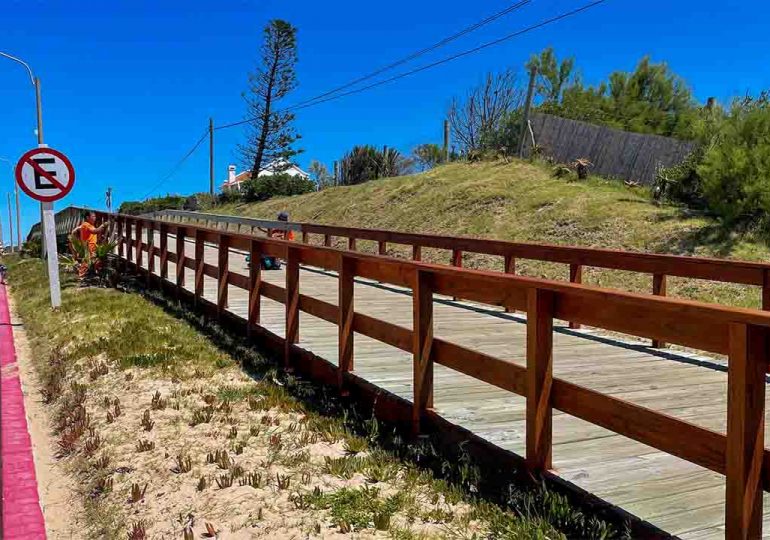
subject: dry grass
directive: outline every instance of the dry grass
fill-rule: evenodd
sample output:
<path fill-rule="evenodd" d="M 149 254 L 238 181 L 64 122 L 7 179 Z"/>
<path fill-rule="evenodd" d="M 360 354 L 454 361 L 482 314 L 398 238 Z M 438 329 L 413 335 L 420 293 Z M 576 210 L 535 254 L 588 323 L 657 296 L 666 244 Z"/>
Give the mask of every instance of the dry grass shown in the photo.
<path fill-rule="evenodd" d="M 591 531 L 589 536 L 615 537 L 612 528 L 575 510 L 562 499 L 546 492 L 515 501 L 518 513 L 481 501 L 459 487 L 472 487 L 476 473 L 468 463 L 446 464 L 460 483 L 448 484 L 377 446 L 382 429 L 373 418 L 361 420 L 354 409 L 345 415 L 327 391 L 279 373 L 254 351 L 239 363 L 191 326 L 139 295 L 99 289 L 78 289 L 66 278 L 61 311 L 48 310 L 44 270 L 39 261 L 9 262 L 12 292 L 31 339 L 49 405 L 54 411 L 56 438 L 68 436 L 59 461 L 84 499 L 89 530 L 75 533 L 80 538 L 199 538 L 212 533 L 235 539 L 270 536 L 276 539 L 306 537 L 336 538 L 352 534 L 355 538 L 562 538 L 554 526 L 557 522 L 564 532 Z M 436 453 L 427 446 L 399 443 L 404 454 L 422 456 Z"/>
<path fill-rule="evenodd" d="M 272 200 L 255 204 L 227 205 L 215 208 L 216 212 L 273 219 L 280 210 L 288 210 L 293 220 L 348 226 L 391 229 L 401 231 L 475 236 L 516 241 L 624 249 L 640 251 L 759 260 L 770 260 L 770 251 L 764 242 L 749 235 L 727 232 L 709 218 L 685 215 L 678 207 L 652 205 L 647 188 L 628 188 L 620 182 L 591 178 L 584 182 L 573 182 L 553 177 L 550 167 L 515 160 L 510 163 L 494 162 L 449 164 L 419 175 L 380 180 L 357 186 L 335 188 L 302 196 Z M 674 279 L 669 285 L 669 295 L 749 307 L 759 306 L 759 293 L 756 288 Z M 651 290 L 651 277 L 591 269 L 584 273 L 584 282 L 628 290 L 647 291 Z M 565 279 L 569 271 L 562 265 L 522 260 L 517 262 L 517 271 L 530 276 Z M 464 259 L 464 266 L 501 269 L 503 263 L 499 258 L 469 254 Z M 423 259 L 449 261 L 449 253 L 437 250 L 424 250 Z M 358 249 L 374 251 L 375 246 L 361 241 Z M 407 250 L 391 247 L 391 252 L 408 256 Z"/>

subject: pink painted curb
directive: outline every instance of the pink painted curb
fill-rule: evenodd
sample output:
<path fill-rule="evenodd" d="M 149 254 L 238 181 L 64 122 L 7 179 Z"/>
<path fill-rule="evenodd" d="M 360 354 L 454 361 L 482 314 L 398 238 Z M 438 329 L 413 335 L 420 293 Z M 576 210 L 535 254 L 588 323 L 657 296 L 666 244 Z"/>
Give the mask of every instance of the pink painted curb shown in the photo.
<path fill-rule="evenodd" d="M 0 379 L 0 459 L 2 459 L 2 538 L 6 540 L 24 539 L 29 540 L 46 539 L 45 525 L 39 499 L 31 441 L 28 429 L 20 380 L 16 363 L 16 354 L 5 285 L 0 285 L 0 368 L 2 372 Z"/>

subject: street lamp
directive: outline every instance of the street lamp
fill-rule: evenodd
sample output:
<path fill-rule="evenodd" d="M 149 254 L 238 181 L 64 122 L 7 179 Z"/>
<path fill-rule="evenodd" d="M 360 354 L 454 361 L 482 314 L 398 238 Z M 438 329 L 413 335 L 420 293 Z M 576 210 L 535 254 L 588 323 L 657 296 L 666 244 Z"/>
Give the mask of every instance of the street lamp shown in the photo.
<path fill-rule="evenodd" d="M 7 163 L 11 169 L 11 177 L 14 184 L 15 190 L 16 216 L 17 240 L 17 250 L 21 251 L 21 238 L 20 213 L 20 207 L 19 188 L 18 184 L 13 177 L 14 175 L 12 162 L 6 158 L 0 157 L 0 161 Z M 10 238 L 11 242 L 11 246 L 13 243 L 13 238 Z"/>
<path fill-rule="evenodd" d="M 7 53 L 0 51 L 0 56 L 2 56 L 18 63 L 25 67 L 29 75 L 31 83 L 35 89 L 36 93 L 37 128 L 37 134 L 38 144 L 43 144 L 43 133 L 42 110 L 40 83 L 39 77 L 34 76 L 32 69 L 27 63 L 20 59 Z"/>
<path fill-rule="evenodd" d="M 34 75 L 30 65 L 18 58 L 0 50 L 0 56 L 1 56 L 18 63 L 25 67 L 29 75 L 31 82 L 35 89 L 36 101 L 37 131 L 37 140 L 39 146 L 43 146 L 43 128 L 42 111 L 41 88 L 40 79 Z M 41 233 L 42 254 L 45 258 L 46 253 L 45 238 Z M 43 226 L 43 204 L 40 202 L 40 218 L 41 230 Z M 16 194 L 17 200 L 17 214 L 18 212 L 18 187 Z"/>

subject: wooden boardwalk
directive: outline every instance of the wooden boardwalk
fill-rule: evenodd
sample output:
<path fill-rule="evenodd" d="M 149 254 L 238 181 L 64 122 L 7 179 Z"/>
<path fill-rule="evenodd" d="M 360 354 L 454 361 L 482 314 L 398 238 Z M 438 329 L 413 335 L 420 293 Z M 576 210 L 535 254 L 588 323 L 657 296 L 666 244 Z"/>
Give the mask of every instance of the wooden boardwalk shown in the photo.
<path fill-rule="evenodd" d="M 553 465 L 561 477 L 681 538 L 724 538 L 725 477 L 698 466 L 566 414 L 554 411 Z M 554 376 L 724 433 L 726 429 L 727 370 L 716 360 L 648 348 L 645 343 L 616 340 L 584 330 L 570 330 L 564 325 L 554 326 Z M 501 447 L 525 455 L 525 399 L 439 365 L 435 365 L 435 408 L 441 415 Z M 524 365 L 526 333 L 525 316 L 505 313 L 492 307 L 438 297 L 434 298 L 434 336 Z M 376 385 L 410 401 L 412 397 L 412 355 L 362 335 L 355 334 L 355 372 Z M 397 287 L 355 279 L 355 310 L 407 328 L 412 328 L 412 301 L 410 293 Z M 299 346 L 335 363 L 337 358 L 338 335 L 336 326 L 305 313 L 300 314 Z M 310 268 L 300 269 L 300 293 L 337 304 L 337 274 Z M 279 336 L 284 336 L 284 305 L 262 297 L 261 325 Z M 247 292 L 230 285 L 228 310 L 245 317 L 247 310 Z M 243 253 L 230 252 L 230 271 L 249 275 Z M 284 271 L 263 271 L 263 280 L 282 286 L 286 283 Z M 204 297 L 216 302 L 217 288 L 216 279 L 204 278 Z M 217 248 L 206 247 L 205 263 L 217 265 Z M 194 271 L 186 269 L 186 288 L 193 288 Z M 770 511 L 766 510 L 764 532 L 770 538 Z M 186 242 L 187 257 L 194 257 L 194 243 Z M 169 262 L 169 276 L 175 276 L 174 264 Z M 161 264 L 155 259 L 156 274 Z"/>

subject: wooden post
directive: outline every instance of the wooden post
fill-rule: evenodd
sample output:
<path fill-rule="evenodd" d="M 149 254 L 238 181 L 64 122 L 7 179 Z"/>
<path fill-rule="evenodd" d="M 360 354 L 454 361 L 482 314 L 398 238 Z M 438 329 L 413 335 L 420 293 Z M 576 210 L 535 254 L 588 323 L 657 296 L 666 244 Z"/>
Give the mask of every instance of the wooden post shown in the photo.
<path fill-rule="evenodd" d="M 209 192 L 212 197 L 215 192 L 214 169 L 214 129 L 213 118 L 210 118 L 209 125 L 209 176 L 210 186 Z"/>
<path fill-rule="evenodd" d="M 247 335 L 252 336 L 253 327 L 260 323 L 261 277 L 261 254 L 260 245 L 256 240 L 252 240 L 250 244 L 249 286 L 249 297 L 247 323 Z"/>
<path fill-rule="evenodd" d="M 455 267 L 462 267 L 462 251 L 456 249 L 452 251 L 451 265 Z M 453 297 L 454 302 L 460 299 L 457 297 Z"/>
<path fill-rule="evenodd" d="M 570 268 L 569 272 L 570 282 L 579 284 L 582 283 L 582 265 L 578 264 L 570 264 Z M 577 329 L 581 328 L 581 325 L 570 321 L 569 324 L 569 328 L 573 329 Z"/>
<path fill-rule="evenodd" d="M 195 238 L 195 272 L 194 295 L 195 304 L 198 305 L 201 298 L 204 292 L 204 283 L 205 247 L 203 237 L 204 230 L 196 229 Z"/>
<path fill-rule="evenodd" d="M 229 236 L 224 235 L 220 235 L 218 249 L 218 269 L 219 273 L 218 278 L 217 314 L 220 319 L 228 304 L 228 291 L 229 269 Z"/>
<path fill-rule="evenodd" d="M 448 119 L 445 118 L 443 128 L 444 131 L 443 136 L 443 160 L 445 163 L 449 163 L 449 150 L 450 128 L 450 124 Z"/>
<path fill-rule="evenodd" d="M 133 232 L 131 223 L 127 218 L 124 222 L 124 231 L 125 255 L 126 263 L 129 263 L 135 259 L 132 252 L 132 236 Z"/>
<path fill-rule="evenodd" d="M 324 246 L 329 247 L 331 246 L 331 235 L 327 234 L 325 234 L 324 237 Z"/>
<path fill-rule="evenodd" d="M 137 271 L 141 269 L 143 256 L 142 241 L 142 222 L 137 220 L 135 224 L 135 237 L 136 239 L 135 252 Z"/>
<path fill-rule="evenodd" d="M 308 232 L 303 230 L 302 233 L 302 243 L 303 243 L 307 244 L 309 240 L 309 236 Z"/>
<path fill-rule="evenodd" d="M 504 272 L 508 274 L 516 274 L 516 260 L 514 256 L 510 254 L 504 256 Z M 516 311 L 508 307 L 505 307 L 505 313 L 513 313 Z"/>
<path fill-rule="evenodd" d="M 349 237 L 348 240 L 348 250 L 352 251 L 356 251 L 356 238 L 354 237 Z"/>
<path fill-rule="evenodd" d="M 531 469 L 542 471 L 550 469 L 552 465 L 552 417 L 551 396 L 553 363 L 552 346 L 554 297 L 551 291 L 532 289 L 528 291 L 527 306 L 527 372 L 526 439 L 526 462 Z"/>
<path fill-rule="evenodd" d="M 432 276 L 427 272 L 417 270 L 413 290 L 413 416 L 412 420 L 413 434 L 419 434 L 421 419 L 425 412 L 433 407 L 433 363 L 432 359 L 433 321 L 433 293 L 431 284 Z"/>
<path fill-rule="evenodd" d="M 653 295 L 660 296 L 666 296 L 666 274 L 653 274 Z M 656 339 L 652 339 L 652 348 L 662 348 L 666 347 L 666 343 Z"/>
<path fill-rule="evenodd" d="M 118 255 L 119 259 L 123 259 L 124 255 L 125 242 L 124 235 L 124 222 L 123 218 L 119 217 L 117 219 L 117 227 Z"/>
<path fill-rule="evenodd" d="M 151 285 L 152 281 L 152 276 L 154 272 L 155 267 L 154 246 L 154 227 L 153 223 L 148 223 L 148 226 L 146 230 L 147 244 L 148 260 L 147 267 L 148 265 L 146 280 L 146 282 L 148 289 Z"/>
<path fill-rule="evenodd" d="M 726 509 L 725 514 L 726 538 L 735 539 L 761 538 L 762 534 L 763 505 L 762 470 L 764 447 L 765 379 L 768 366 L 768 329 L 744 324 L 732 323 L 729 329 L 730 348 L 728 366 L 727 458 L 726 469 Z"/>
<path fill-rule="evenodd" d="M 415 261 L 421 261 L 421 246 L 416 244 L 412 246 L 412 260 Z"/>
<path fill-rule="evenodd" d="M 529 117 L 534 91 L 537 72 L 537 67 L 532 65 L 530 72 L 530 78 L 526 100 L 524 106 L 520 139 L 518 152 L 519 158 L 523 159 L 524 155 L 524 149 L 526 137 L 529 129 Z"/>
<path fill-rule="evenodd" d="M 378 254 L 381 255 L 387 255 L 387 243 L 384 241 L 378 241 Z"/>
<path fill-rule="evenodd" d="M 761 301 L 762 309 L 766 311 L 770 311 L 770 270 L 764 270 L 763 276 L 762 297 Z"/>
<path fill-rule="evenodd" d="M 168 226 L 165 222 L 160 225 L 160 268 L 161 286 L 163 286 L 164 280 L 166 280 L 168 276 Z"/>
<path fill-rule="evenodd" d="M 354 307 L 354 261 L 341 254 L 339 263 L 338 302 L 339 309 L 338 320 L 338 330 L 339 334 L 338 351 L 338 385 L 342 390 L 346 374 L 354 369 L 354 334 L 353 329 Z"/>
<path fill-rule="evenodd" d="M 176 294 L 178 299 L 181 296 L 181 292 L 185 286 L 186 253 L 185 230 L 180 226 L 178 226 L 176 234 Z"/>
<path fill-rule="evenodd" d="M 287 248 L 286 266 L 285 307 L 286 311 L 285 320 L 285 340 L 284 365 L 288 370 L 291 366 L 290 357 L 291 345 L 297 343 L 299 338 L 299 254 L 295 249 Z"/>

